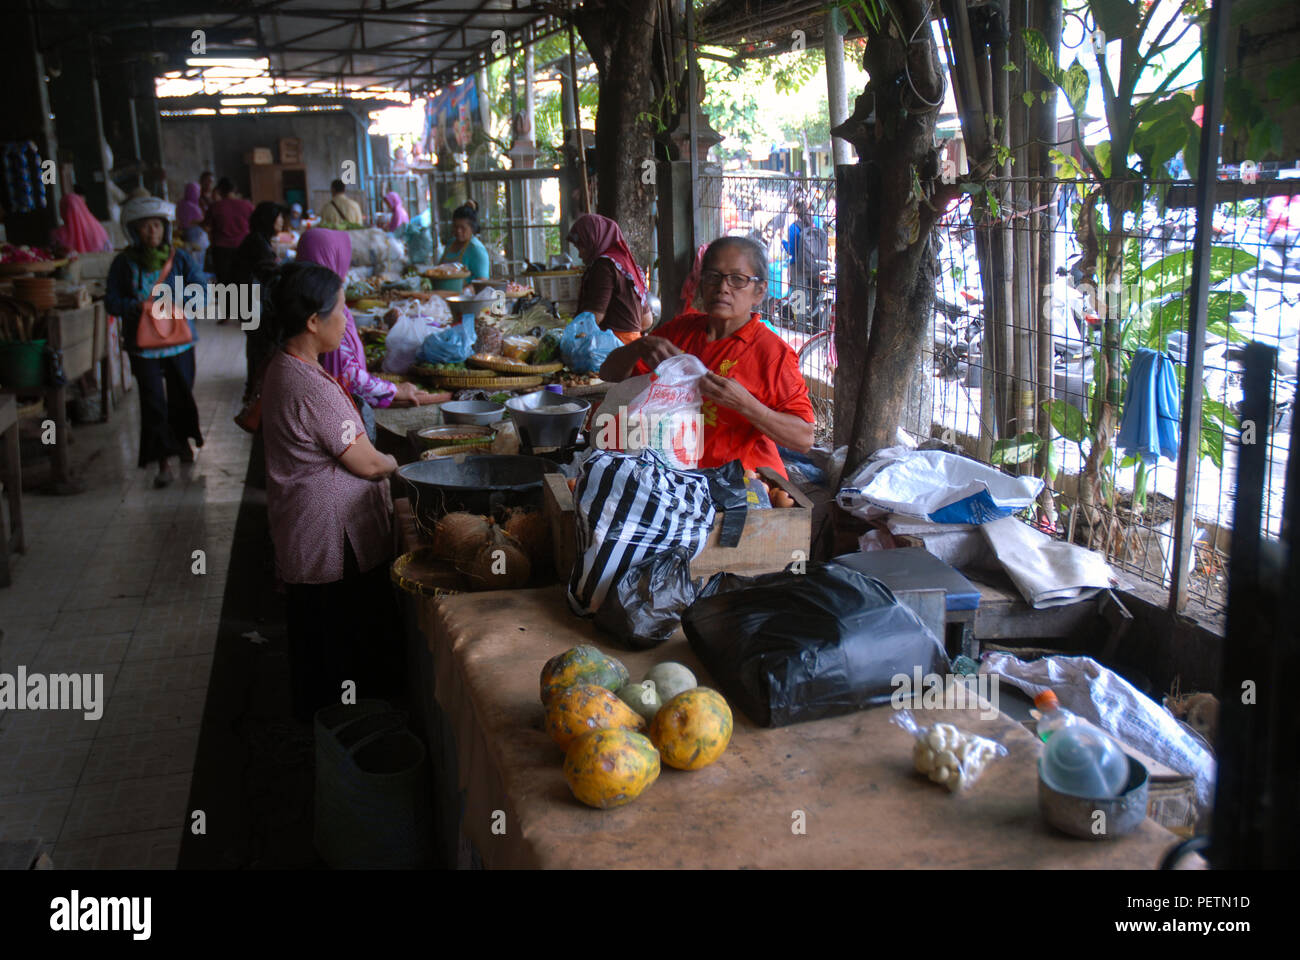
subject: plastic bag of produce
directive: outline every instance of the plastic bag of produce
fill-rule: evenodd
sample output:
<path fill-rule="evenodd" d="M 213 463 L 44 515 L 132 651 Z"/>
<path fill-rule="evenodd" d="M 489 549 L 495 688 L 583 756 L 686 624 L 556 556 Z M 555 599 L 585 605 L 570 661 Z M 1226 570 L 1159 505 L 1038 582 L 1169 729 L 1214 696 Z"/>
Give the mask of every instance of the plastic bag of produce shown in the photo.
<path fill-rule="evenodd" d="M 647 448 L 655 450 L 673 467 L 689 471 L 697 466 L 703 451 L 702 399 L 698 387 L 699 380 L 709 372 L 706 366 L 694 355 L 683 354 L 665 359 L 652 373 L 623 381 L 609 391 L 592 421 L 596 447 L 600 449 L 633 452 Z"/>
<path fill-rule="evenodd" d="M 977 781 L 988 763 L 997 757 L 1008 755 L 1006 747 L 995 741 L 969 733 L 949 724 L 940 722 L 928 727 L 920 726 L 910 710 L 904 709 L 891 717 L 891 721 L 914 737 L 913 760 L 915 769 L 952 792 L 970 787 Z"/>
<path fill-rule="evenodd" d="M 623 344 L 614 333 L 600 329 L 592 313 L 584 311 L 576 316 L 565 328 L 561 340 L 561 354 L 564 364 L 576 373 L 597 373 L 608 354 Z"/>
<path fill-rule="evenodd" d="M 695 599 L 699 584 L 690 578 L 691 554 L 685 547 L 675 547 L 632 565 L 613 582 L 595 616 L 595 625 L 612 636 L 615 642 L 629 649 L 648 649 L 667 641 L 679 626 L 682 613 Z"/>
<path fill-rule="evenodd" d="M 540 339 L 537 347 L 533 353 L 531 362 L 535 364 L 553 363 L 561 357 L 561 346 L 562 331 L 558 329 L 550 329 L 545 332 Z"/>
<path fill-rule="evenodd" d="M 407 260 L 411 263 L 427 263 L 434 259 L 434 246 L 430 226 L 429 209 L 425 211 L 410 220 L 404 228 L 404 237 L 406 246 Z"/>
<path fill-rule="evenodd" d="M 751 578 L 719 573 L 709 580 L 681 620 L 691 646 L 733 705 L 737 705 L 757 724 L 774 727 L 839 715 L 889 701 L 894 691 L 893 678 L 900 674 L 910 677 L 918 666 L 923 674 L 947 674 L 949 663 L 940 642 L 910 609 L 899 603 L 885 585 L 840 564 L 809 561 L 780 572 Z"/>
<path fill-rule="evenodd" d="M 590 616 L 600 609 L 613 584 L 638 562 L 681 546 L 692 560 L 701 553 L 717 514 L 708 478 L 673 469 L 651 449 L 634 456 L 596 450 L 585 460 L 574 494 L 578 558 L 570 577 L 567 595 L 571 609 L 580 616 Z"/>
<path fill-rule="evenodd" d="M 402 315 L 389 332 L 385 341 L 386 352 L 382 365 L 383 372 L 405 374 L 415 362 L 424 339 L 428 334 L 423 321 L 411 315 Z"/>
<path fill-rule="evenodd" d="M 464 314 L 461 324 L 431 333 L 424 339 L 417 355 L 418 363 L 433 365 L 462 363 L 472 354 L 476 337 L 473 314 Z"/>

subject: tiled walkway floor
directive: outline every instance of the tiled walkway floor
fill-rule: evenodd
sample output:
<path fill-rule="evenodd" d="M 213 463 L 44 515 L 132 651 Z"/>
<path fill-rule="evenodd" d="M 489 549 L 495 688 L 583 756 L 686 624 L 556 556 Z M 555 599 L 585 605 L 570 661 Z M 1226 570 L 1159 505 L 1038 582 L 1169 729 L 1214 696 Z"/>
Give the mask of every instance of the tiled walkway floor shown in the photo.
<path fill-rule="evenodd" d="M 28 552 L 17 561 L 13 585 L 0 591 L 0 672 L 12 674 L 21 663 L 31 673 L 102 673 L 105 702 L 100 720 L 85 720 L 81 712 L 0 711 L 0 841 L 40 837 L 58 868 L 175 867 L 219 621 L 234 528 L 243 489 L 251 439 L 233 424 L 244 377 L 243 335 L 237 327 L 205 325 L 200 331 L 196 392 L 206 446 L 170 489 L 153 490 L 150 471 L 137 469 L 138 397 L 133 390 L 106 425 L 74 427 L 73 464 L 86 491 L 66 498 L 29 492 L 24 496 Z M 194 573 L 196 549 L 205 552 L 206 574 Z"/>

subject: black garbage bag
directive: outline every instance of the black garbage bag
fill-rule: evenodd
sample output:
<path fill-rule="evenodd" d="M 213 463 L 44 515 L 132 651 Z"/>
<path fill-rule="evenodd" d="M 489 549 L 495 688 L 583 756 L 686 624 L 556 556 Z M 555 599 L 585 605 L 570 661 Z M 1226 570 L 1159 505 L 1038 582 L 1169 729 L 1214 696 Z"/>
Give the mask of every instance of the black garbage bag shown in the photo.
<path fill-rule="evenodd" d="M 649 649 L 667 641 L 677 629 L 683 612 L 695 600 L 699 584 L 690 577 L 690 551 L 682 546 L 654 555 L 633 565 L 613 582 L 594 618 L 596 625 L 609 634 L 623 647 L 636 650 Z"/>
<path fill-rule="evenodd" d="M 849 713 L 891 699 L 893 677 L 903 673 L 910 678 L 918 665 L 923 673 L 946 674 L 949 664 L 941 643 L 908 607 L 900 604 L 884 584 L 836 563 L 807 562 L 801 574 L 793 563 L 786 571 L 749 578 L 720 573 L 711 578 L 682 617 L 683 627 L 693 649 L 731 702 L 759 725 L 776 727 Z"/>
<path fill-rule="evenodd" d="M 748 505 L 743 463 L 739 460 L 734 460 L 718 467 L 686 471 L 708 478 L 709 490 L 715 506 L 723 514 L 718 545 L 724 547 L 735 547 L 739 544 L 746 521 Z"/>

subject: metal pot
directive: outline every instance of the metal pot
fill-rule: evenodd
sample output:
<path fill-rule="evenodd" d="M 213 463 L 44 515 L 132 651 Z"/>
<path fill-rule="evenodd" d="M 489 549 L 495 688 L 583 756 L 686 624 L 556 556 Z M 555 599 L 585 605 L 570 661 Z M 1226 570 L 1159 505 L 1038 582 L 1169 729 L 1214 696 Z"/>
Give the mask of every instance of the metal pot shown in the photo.
<path fill-rule="evenodd" d="M 1127 757 L 1129 765 L 1129 777 L 1124 790 L 1118 797 L 1086 798 L 1063 793 L 1052 788 L 1044 781 L 1040 772 L 1038 779 L 1038 804 L 1045 820 L 1054 827 L 1073 836 L 1090 840 L 1106 840 L 1126 835 L 1136 829 L 1146 817 L 1148 804 L 1148 772 L 1145 766 L 1131 757 Z"/>
<path fill-rule="evenodd" d="M 522 446 L 526 449 L 560 448 L 573 445 L 591 408 L 587 401 L 543 390 L 506 400 L 506 404 L 516 425 Z M 580 409 L 570 413 L 542 413 L 543 408 L 559 406 L 565 404 L 577 404 Z"/>

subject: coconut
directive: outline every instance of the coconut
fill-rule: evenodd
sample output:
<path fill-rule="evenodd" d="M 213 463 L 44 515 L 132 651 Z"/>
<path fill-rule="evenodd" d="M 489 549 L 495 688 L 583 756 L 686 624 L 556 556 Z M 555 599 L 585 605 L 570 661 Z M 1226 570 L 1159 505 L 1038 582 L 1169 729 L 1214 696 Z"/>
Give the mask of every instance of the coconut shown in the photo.
<path fill-rule="evenodd" d="M 458 562 L 457 567 L 477 589 L 507 589 L 524 586 L 531 577 L 531 563 L 526 553 L 516 540 L 497 527 L 492 525 L 489 540 L 480 547 L 468 563 Z"/>
<path fill-rule="evenodd" d="M 434 533 L 434 550 L 440 556 L 460 562 L 469 562 L 476 556 L 480 549 L 489 542 L 492 526 L 491 522 L 485 517 L 464 512 L 456 512 L 445 515 L 437 524 Z"/>
<path fill-rule="evenodd" d="M 544 564 L 551 552 L 551 535 L 549 523 L 541 512 L 524 508 L 514 508 L 509 511 L 502 526 L 506 534 L 514 538 L 518 542 L 534 565 Z"/>

